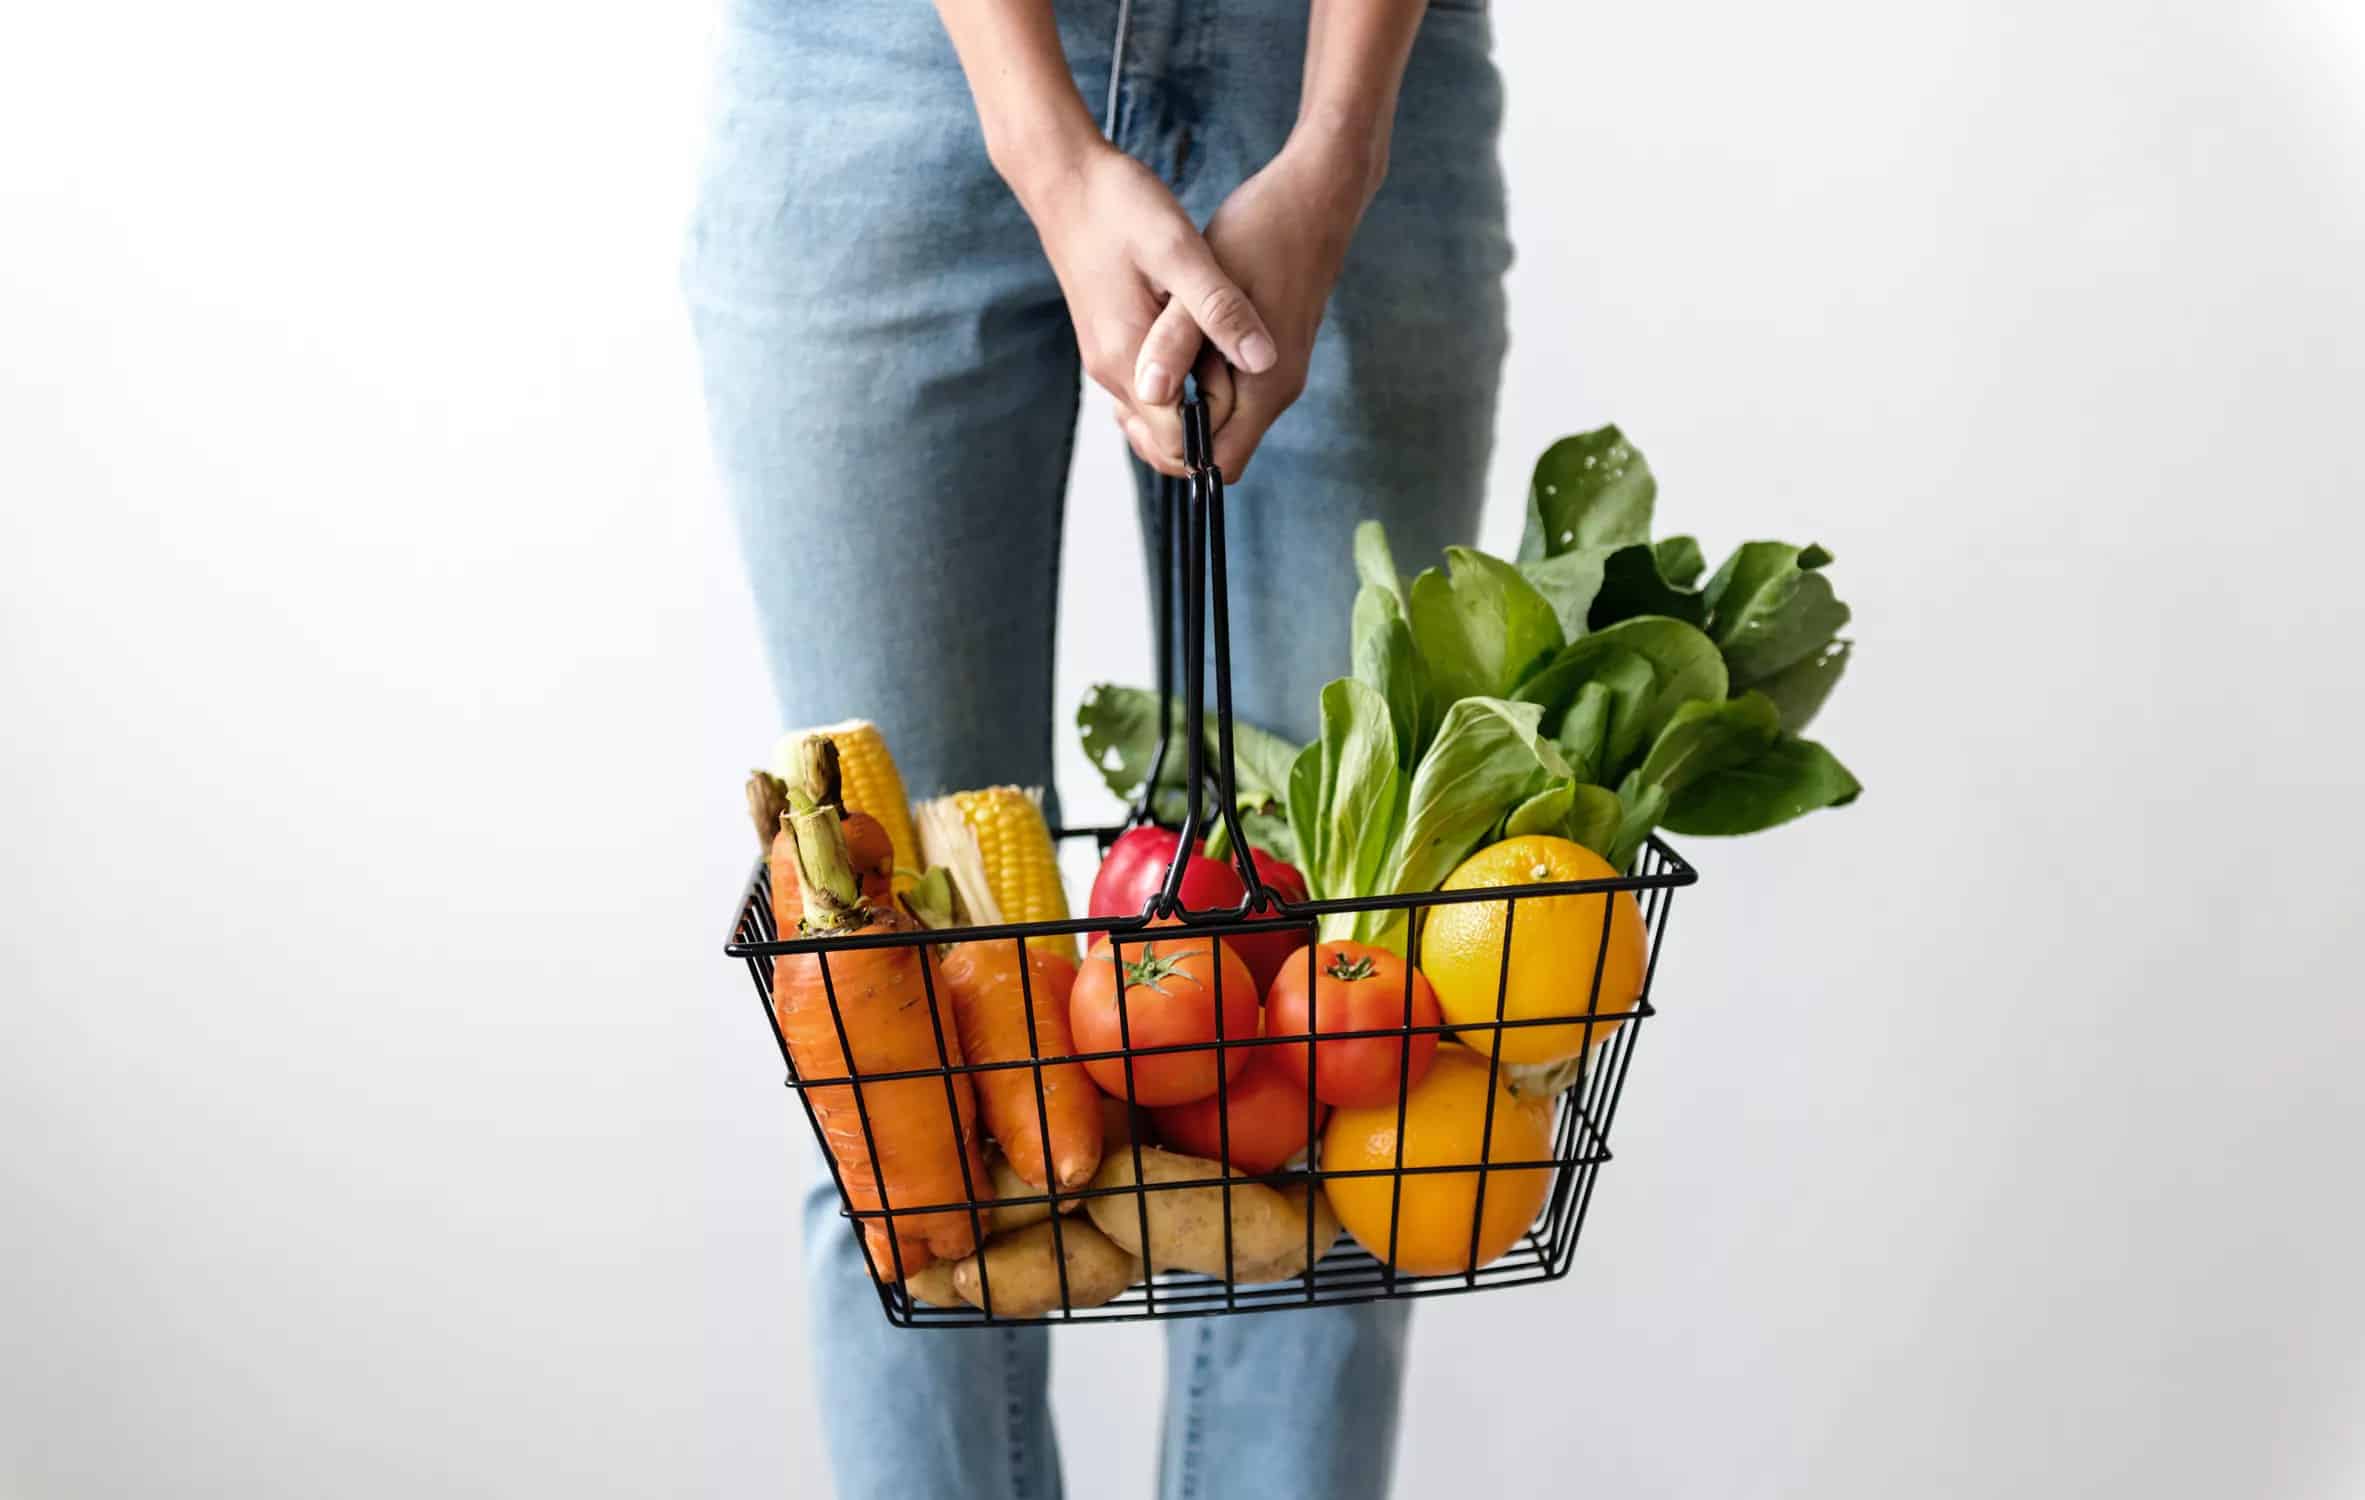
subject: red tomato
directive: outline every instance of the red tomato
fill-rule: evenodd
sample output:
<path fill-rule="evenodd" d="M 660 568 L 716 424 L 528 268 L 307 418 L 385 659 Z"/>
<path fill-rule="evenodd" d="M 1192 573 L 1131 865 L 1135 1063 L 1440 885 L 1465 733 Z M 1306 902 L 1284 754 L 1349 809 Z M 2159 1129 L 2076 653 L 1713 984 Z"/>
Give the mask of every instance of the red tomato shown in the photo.
<path fill-rule="evenodd" d="M 1309 1099 L 1302 1082 L 1277 1060 L 1282 1048 L 1249 1047 L 1249 1063 L 1225 1083 L 1221 1112 L 1215 1094 L 1186 1104 L 1152 1111 L 1158 1137 L 1171 1148 L 1212 1160 L 1226 1160 L 1245 1173 L 1267 1173 L 1277 1170 L 1291 1157 L 1309 1148 Z M 1316 1132 L 1329 1111 L 1327 1106 L 1315 1104 L 1310 1115 Z M 1224 1152 L 1227 1125 L 1229 1154 Z"/>
<path fill-rule="evenodd" d="M 1311 1064 L 1313 1093 L 1324 1102 L 1345 1107 L 1367 1107 L 1395 1103 L 1401 1069 L 1407 1066 L 1407 1049 L 1402 1035 L 1319 1040 L 1326 1033 L 1390 1028 L 1400 1030 L 1406 1025 L 1406 964 L 1388 950 L 1349 941 L 1323 943 L 1314 950 L 1314 1024 L 1309 1028 L 1307 996 L 1308 964 L 1302 947 L 1285 962 L 1268 993 L 1267 1035 L 1317 1038 L 1272 1049 L 1280 1065 L 1304 1086 Z M 1427 977 L 1414 970 L 1411 976 L 1410 1025 L 1439 1025 L 1442 1015 Z M 1436 1054 L 1439 1035 L 1430 1031 L 1410 1038 L 1408 1087 L 1418 1084 Z"/>
<path fill-rule="evenodd" d="M 1227 942 L 1240 953 L 1261 993 L 1269 987 L 1288 957 L 1304 947 L 1311 932 L 1286 930 L 1228 938 Z M 1304 876 L 1293 866 L 1251 846 L 1251 854 L 1260 877 L 1272 894 L 1283 901 L 1300 902 L 1308 899 Z"/>
<path fill-rule="evenodd" d="M 1176 930 L 1146 941 L 1130 939 L 1121 944 L 1124 974 L 1120 1016 L 1119 984 L 1107 934 L 1094 942 L 1071 993 L 1070 1027 L 1078 1052 L 1087 1053 L 1206 1043 L 1217 1037 L 1217 986 L 1220 973 L 1223 1036 L 1254 1037 L 1258 1027 L 1258 1000 L 1252 979 L 1236 953 L 1202 934 Z M 1193 1049 L 1131 1058 L 1133 1090 L 1128 1094 L 1125 1057 L 1090 1059 L 1084 1065 L 1105 1093 L 1151 1107 L 1181 1104 L 1215 1093 L 1218 1084 L 1218 1048 Z M 1246 1064 L 1249 1049 L 1221 1048 L 1223 1075 L 1234 1077 Z"/>
<path fill-rule="evenodd" d="M 1177 834 L 1171 830 L 1147 825 L 1130 830 L 1115 840 L 1095 877 L 1088 902 L 1088 914 L 1095 917 L 1127 917 L 1139 915 L 1161 888 L 1176 847 Z M 1179 893 L 1183 906 L 1195 912 L 1236 908 L 1245 900 L 1245 885 L 1232 865 L 1205 857 L 1200 844 L 1193 845 Z"/>

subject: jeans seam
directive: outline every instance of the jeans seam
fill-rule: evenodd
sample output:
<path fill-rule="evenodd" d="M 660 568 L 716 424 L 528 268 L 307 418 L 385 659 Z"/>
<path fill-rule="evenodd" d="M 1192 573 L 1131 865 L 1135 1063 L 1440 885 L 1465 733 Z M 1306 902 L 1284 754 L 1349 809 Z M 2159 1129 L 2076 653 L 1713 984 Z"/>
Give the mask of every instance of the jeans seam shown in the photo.
<path fill-rule="evenodd" d="M 1196 1346 L 1186 1395 L 1182 1452 L 1175 1500 L 1192 1500 L 1199 1492 L 1204 1421 L 1204 1397 L 1210 1381 L 1213 1335 L 1212 1320 L 1202 1320 L 1196 1332 Z"/>
<path fill-rule="evenodd" d="M 1004 1329 L 1001 1334 L 1005 1368 L 1004 1385 L 1006 1396 L 1005 1408 L 1007 1416 L 1007 1451 L 1010 1467 L 1010 1492 L 1015 1498 L 1027 1495 L 1025 1452 L 1021 1434 L 1025 1417 L 1018 1347 L 1019 1332 L 1013 1329 Z"/>

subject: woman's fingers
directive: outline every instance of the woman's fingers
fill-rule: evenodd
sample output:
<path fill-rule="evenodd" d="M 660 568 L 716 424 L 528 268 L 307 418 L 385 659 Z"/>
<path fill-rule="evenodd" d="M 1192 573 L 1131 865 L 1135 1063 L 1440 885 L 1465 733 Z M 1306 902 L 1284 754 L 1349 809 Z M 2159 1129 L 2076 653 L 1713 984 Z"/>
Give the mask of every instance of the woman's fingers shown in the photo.
<path fill-rule="evenodd" d="M 1212 347 L 1205 347 L 1194 368 L 1200 398 L 1206 403 L 1210 434 L 1220 433 L 1236 408 L 1236 389 L 1234 373 L 1229 363 Z"/>
<path fill-rule="evenodd" d="M 1146 267 L 1169 297 L 1168 313 L 1179 307 L 1234 365 L 1255 374 L 1271 368 L 1278 358 L 1277 344 L 1245 292 L 1221 269 L 1203 236 L 1187 230 L 1172 236 L 1162 255 Z M 1189 366 L 1186 360 L 1170 366 L 1177 374 Z"/>
<path fill-rule="evenodd" d="M 1183 373 L 1192 369 L 1206 341 L 1203 332 L 1179 298 L 1170 298 L 1143 340 L 1136 362 L 1134 392 L 1136 403 L 1144 407 L 1169 406 L 1179 401 Z"/>
<path fill-rule="evenodd" d="M 1181 461 L 1178 420 L 1175 427 L 1176 437 L 1172 448 L 1165 446 L 1139 412 L 1121 404 L 1114 409 L 1113 415 L 1134 453 L 1141 461 L 1160 473 L 1180 477 L 1186 472 Z"/>

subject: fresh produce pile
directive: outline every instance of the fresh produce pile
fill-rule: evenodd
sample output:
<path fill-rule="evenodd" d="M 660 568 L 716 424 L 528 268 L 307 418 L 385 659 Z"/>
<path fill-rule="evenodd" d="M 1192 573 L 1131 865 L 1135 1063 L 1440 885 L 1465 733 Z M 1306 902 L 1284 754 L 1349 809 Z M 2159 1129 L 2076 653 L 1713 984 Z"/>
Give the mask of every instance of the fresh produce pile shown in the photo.
<path fill-rule="evenodd" d="M 1503 1256 L 1533 1222 L 1551 1186 L 1553 1098 L 1640 999 L 1650 955 L 1641 911 L 1625 892 L 1520 897 L 1519 887 L 1609 879 L 1629 868 L 1652 832 L 1747 834 L 1856 797 L 1859 785 L 1830 752 L 1801 734 L 1843 672 L 1850 649 L 1821 548 L 1751 541 L 1709 576 L 1696 540 L 1650 537 L 1656 485 L 1639 451 L 1608 427 L 1554 444 L 1537 465 L 1518 559 L 1463 548 L 1407 581 L 1374 522 L 1356 532 L 1352 672 L 1322 689 L 1317 741 L 1301 747 L 1245 723 L 1233 726 L 1239 821 L 1259 881 L 1281 901 L 1501 889 L 1505 898 L 1404 909 L 1324 914 L 1317 930 L 1220 937 L 1171 921 L 1094 940 L 1080 962 L 1066 934 L 854 948 L 775 959 L 774 1012 L 852 1207 L 927 1210 L 860 1218 L 873 1265 L 922 1301 L 1018 1318 L 1105 1303 L 1152 1271 L 1186 1268 L 1247 1285 L 1300 1274 L 1344 1232 L 1407 1275 L 1455 1273 Z M 1067 917 L 1047 827 L 1033 795 L 1004 786 L 911 804 L 876 729 L 860 721 L 792 735 L 748 787 L 782 937 L 912 933 Z M 1162 734 L 1214 732 L 1142 690 L 1101 686 L 1078 714 L 1086 751 L 1120 797 L 1140 796 Z M 1138 919 L 1166 878 L 1177 836 L 1144 826 L 1114 840 L 1091 887 L 1091 918 Z M 1248 892 L 1219 823 L 1179 872 L 1187 910 L 1238 909 Z M 1149 805 L 1163 821 L 1180 821 L 1185 756 L 1173 755 Z M 1396 1165 L 1471 1169 L 1394 1175 Z"/>

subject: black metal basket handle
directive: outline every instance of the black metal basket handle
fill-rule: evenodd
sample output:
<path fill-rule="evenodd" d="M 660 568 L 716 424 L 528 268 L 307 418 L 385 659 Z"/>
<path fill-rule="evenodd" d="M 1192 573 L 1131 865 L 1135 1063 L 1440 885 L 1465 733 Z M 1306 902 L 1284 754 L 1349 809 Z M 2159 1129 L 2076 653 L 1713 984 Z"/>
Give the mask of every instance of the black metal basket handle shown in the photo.
<path fill-rule="evenodd" d="M 1144 916 L 1239 918 L 1283 905 L 1263 882 L 1239 823 L 1232 706 L 1222 474 L 1214 461 L 1205 402 L 1193 393 L 1181 405 L 1187 478 L 1162 477 L 1159 487 L 1156 597 L 1160 737 L 1141 794 L 1127 821 L 1130 827 L 1153 822 L 1153 804 L 1175 726 L 1173 703 L 1174 620 L 1181 615 L 1184 689 L 1181 721 L 1187 744 L 1186 810 L 1163 884 Z M 1179 897 L 1188 859 L 1206 823 L 1205 800 L 1211 791 L 1228 836 L 1231 859 L 1247 890 L 1240 907 L 1215 913 L 1187 913 Z M 1218 755 L 1211 775 L 1205 759 L 1205 683 L 1210 619 Z M 1178 521 L 1183 544 L 1177 557 Z"/>

